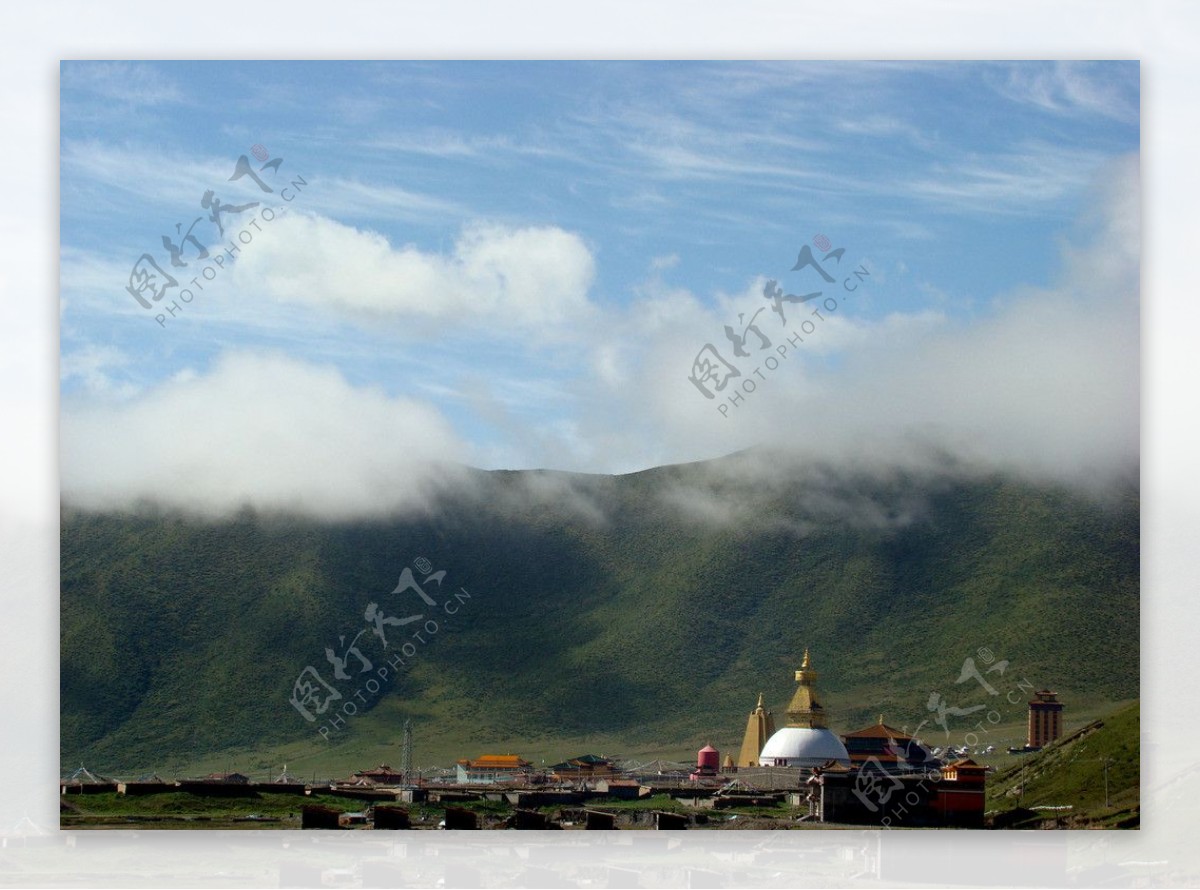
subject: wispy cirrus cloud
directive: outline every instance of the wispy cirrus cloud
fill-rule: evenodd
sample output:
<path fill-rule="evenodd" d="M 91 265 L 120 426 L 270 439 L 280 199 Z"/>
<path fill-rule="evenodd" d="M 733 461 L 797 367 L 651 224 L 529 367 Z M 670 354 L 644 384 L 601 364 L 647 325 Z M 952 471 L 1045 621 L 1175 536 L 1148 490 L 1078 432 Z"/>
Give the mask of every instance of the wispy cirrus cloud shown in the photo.
<path fill-rule="evenodd" d="M 855 117 L 842 117 L 836 120 L 834 126 L 839 132 L 854 136 L 864 136 L 880 140 L 903 140 L 923 150 L 933 150 L 937 141 L 924 129 L 911 122 L 891 114 L 880 114 L 876 113 Z"/>
<path fill-rule="evenodd" d="M 949 162 L 937 161 L 922 173 L 897 181 L 896 186 L 901 193 L 959 212 L 977 214 L 983 210 L 1011 214 L 1029 213 L 1032 208 L 1043 209 L 1084 188 L 1109 158 L 1104 153 L 1081 148 L 1068 149 L 1038 141 L 1029 141 L 1005 151 L 988 154 L 976 152 Z"/>
<path fill-rule="evenodd" d="M 454 158 L 471 158 L 483 162 L 500 163 L 505 156 L 515 156 L 567 160 L 574 158 L 575 154 L 556 145 L 544 135 L 523 133 L 518 137 L 510 133 L 493 133 L 468 136 L 441 128 L 435 127 L 417 131 L 408 131 L 379 135 L 363 140 L 360 147 L 365 150 L 425 156 L 439 159 Z"/>
<path fill-rule="evenodd" d="M 475 212 L 456 200 L 405 187 L 381 177 L 367 181 L 359 177 L 325 173 L 304 165 L 304 158 L 283 156 L 278 170 L 261 173 L 263 180 L 274 192 L 264 192 L 247 177 L 231 182 L 237 159 L 236 151 L 226 158 L 162 151 L 148 144 L 120 144 L 90 140 L 66 140 L 62 149 L 63 190 L 73 214 L 83 218 L 109 218 L 126 207 L 113 208 L 110 194 L 115 190 L 134 200 L 144 213 L 146 207 L 162 208 L 168 215 L 150 224 L 173 226 L 172 210 L 179 218 L 210 213 L 200 205 L 204 192 L 210 189 L 226 203 L 256 202 L 279 203 L 278 190 L 297 176 L 321 187 L 311 189 L 304 195 L 305 208 L 328 215 L 365 219 L 378 218 L 426 223 L 434 219 L 459 221 Z"/>
<path fill-rule="evenodd" d="M 1090 115 L 1105 117 L 1126 123 L 1136 123 L 1140 115 L 1140 101 L 1138 85 L 1125 77 L 1116 76 L 1110 66 L 1085 61 L 1059 61 L 1044 63 L 1027 63 L 1005 67 L 988 78 L 996 90 L 1010 100 L 1035 106 L 1045 111 L 1075 116 Z"/>
<path fill-rule="evenodd" d="M 305 195 L 304 202 L 306 209 L 331 217 L 398 220 L 427 223 L 433 220 L 458 221 L 475 213 L 472 209 L 456 201 L 382 182 L 369 183 L 360 179 L 335 176 L 331 177 L 317 175 L 311 180 L 320 187 L 311 190 Z"/>
<path fill-rule="evenodd" d="M 185 94 L 175 81 L 166 74 L 161 66 L 129 61 L 85 61 L 62 65 L 61 82 L 63 88 L 88 92 L 128 106 L 153 106 L 181 101 Z"/>
<path fill-rule="evenodd" d="M 200 209 L 200 201 L 206 188 L 217 190 L 218 196 L 227 198 L 231 191 L 241 191 L 239 186 L 228 181 L 235 168 L 236 155 L 227 158 L 205 157 L 181 152 L 165 151 L 149 144 L 116 143 L 90 139 L 66 139 L 63 144 L 61 154 L 62 185 L 65 205 L 72 216 L 112 218 L 126 209 L 125 203 L 114 206 L 113 192 L 119 193 L 122 199 L 133 199 L 144 215 L 146 208 L 178 207 L 181 214 Z"/>
<path fill-rule="evenodd" d="M 883 70 L 875 66 L 757 67 L 729 71 L 731 81 L 704 94 L 705 102 L 676 102 L 668 107 L 650 95 L 616 106 L 595 102 L 566 119 L 556 132 L 564 145 L 575 145 L 580 165 L 620 174 L 643 197 L 618 200 L 613 206 L 641 207 L 653 212 L 656 203 L 671 207 L 680 187 L 696 182 L 714 190 L 712 205 L 728 204 L 716 189 L 759 188 L 761 203 L 795 206 L 796 201 L 845 202 L 878 195 L 923 202 L 934 210 L 979 214 L 1001 211 L 1007 214 L 1038 213 L 1069 195 L 1078 194 L 1112 151 L 1082 141 L 1056 140 L 1028 133 L 984 142 L 948 137 L 947 129 L 923 108 L 890 98 L 905 91 L 888 77 L 923 77 L 937 66 L 922 64 Z M 1016 69 L 1031 85 L 1006 84 L 1026 103 L 1055 102 L 1078 108 L 1095 106 L 1123 119 L 1130 106 L 1112 98 L 1103 86 L 1068 66 L 1034 74 Z M 772 107 L 769 97 L 774 90 L 797 81 L 811 88 L 809 94 Z M 1112 90 L 1117 95 L 1128 87 L 1118 77 Z M 725 219 L 741 225 L 748 217 L 739 214 Z M 762 119 L 764 95 L 772 116 Z M 912 215 L 905 212 L 894 221 L 899 225 Z M 595 133 L 604 133 L 602 145 L 595 144 Z M 753 93 L 760 104 L 744 101 Z"/>

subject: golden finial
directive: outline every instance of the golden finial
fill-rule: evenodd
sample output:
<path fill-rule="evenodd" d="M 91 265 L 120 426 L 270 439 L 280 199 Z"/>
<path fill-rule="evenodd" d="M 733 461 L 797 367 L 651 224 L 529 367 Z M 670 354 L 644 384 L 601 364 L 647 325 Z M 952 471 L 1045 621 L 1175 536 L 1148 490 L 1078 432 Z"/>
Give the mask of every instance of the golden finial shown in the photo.
<path fill-rule="evenodd" d="M 810 661 L 808 648 L 806 647 L 803 658 L 802 665 L 802 670 L 808 669 Z"/>
<path fill-rule="evenodd" d="M 763 709 L 763 694 L 761 691 L 758 695 L 758 699 L 756 709 Z"/>
<path fill-rule="evenodd" d="M 883 724 L 884 726 L 884 715 L 880 713 L 878 720 L 878 724 L 882 726 Z"/>

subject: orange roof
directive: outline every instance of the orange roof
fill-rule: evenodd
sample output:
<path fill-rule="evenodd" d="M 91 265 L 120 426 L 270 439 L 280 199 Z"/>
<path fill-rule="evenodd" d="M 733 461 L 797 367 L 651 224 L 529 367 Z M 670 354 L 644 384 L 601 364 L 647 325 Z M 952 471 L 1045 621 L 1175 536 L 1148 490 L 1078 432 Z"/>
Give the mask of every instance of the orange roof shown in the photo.
<path fill-rule="evenodd" d="M 894 728 L 881 723 L 877 723 L 867 728 L 854 732 L 844 734 L 842 738 L 877 738 L 908 739 L 913 738 L 900 730 Z"/>

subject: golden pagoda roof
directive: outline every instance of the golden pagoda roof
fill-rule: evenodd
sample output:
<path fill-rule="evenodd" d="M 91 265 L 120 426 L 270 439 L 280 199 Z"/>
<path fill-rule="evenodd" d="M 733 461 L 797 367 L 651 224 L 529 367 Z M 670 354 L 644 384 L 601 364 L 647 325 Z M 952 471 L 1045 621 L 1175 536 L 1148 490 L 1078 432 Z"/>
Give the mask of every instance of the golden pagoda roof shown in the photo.
<path fill-rule="evenodd" d="M 817 698 L 815 687 L 818 672 L 812 669 L 809 651 L 806 647 L 800 670 L 795 673 L 795 681 L 799 684 L 787 709 L 788 726 L 811 728 L 825 728 L 827 724 L 824 709 Z"/>

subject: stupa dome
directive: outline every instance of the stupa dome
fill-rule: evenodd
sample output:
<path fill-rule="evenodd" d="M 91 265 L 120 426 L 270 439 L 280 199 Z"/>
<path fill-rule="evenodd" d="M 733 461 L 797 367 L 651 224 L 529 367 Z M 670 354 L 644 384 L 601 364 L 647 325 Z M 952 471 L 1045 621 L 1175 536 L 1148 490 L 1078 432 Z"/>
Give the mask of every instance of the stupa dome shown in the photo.
<path fill-rule="evenodd" d="M 830 729 L 792 726 L 786 726 L 781 728 L 770 737 L 760 754 L 759 766 L 816 767 L 823 766 L 832 760 L 846 766 L 850 765 L 849 754 L 841 741 Z"/>
<path fill-rule="evenodd" d="M 805 650 L 801 668 L 795 675 L 798 686 L 787 711 L 789 723 L 770 736 L 760 753 L 758 762 L 760 766 L 780 766 L 810 768 L 822 766 L 832 760 L 846 766 L 851 764 L 848 752 L 841 740 L 827 728 L 827 713 L 818 700 L 815 685 L 818 674 L 811 666 L 809 652 Z"/>

